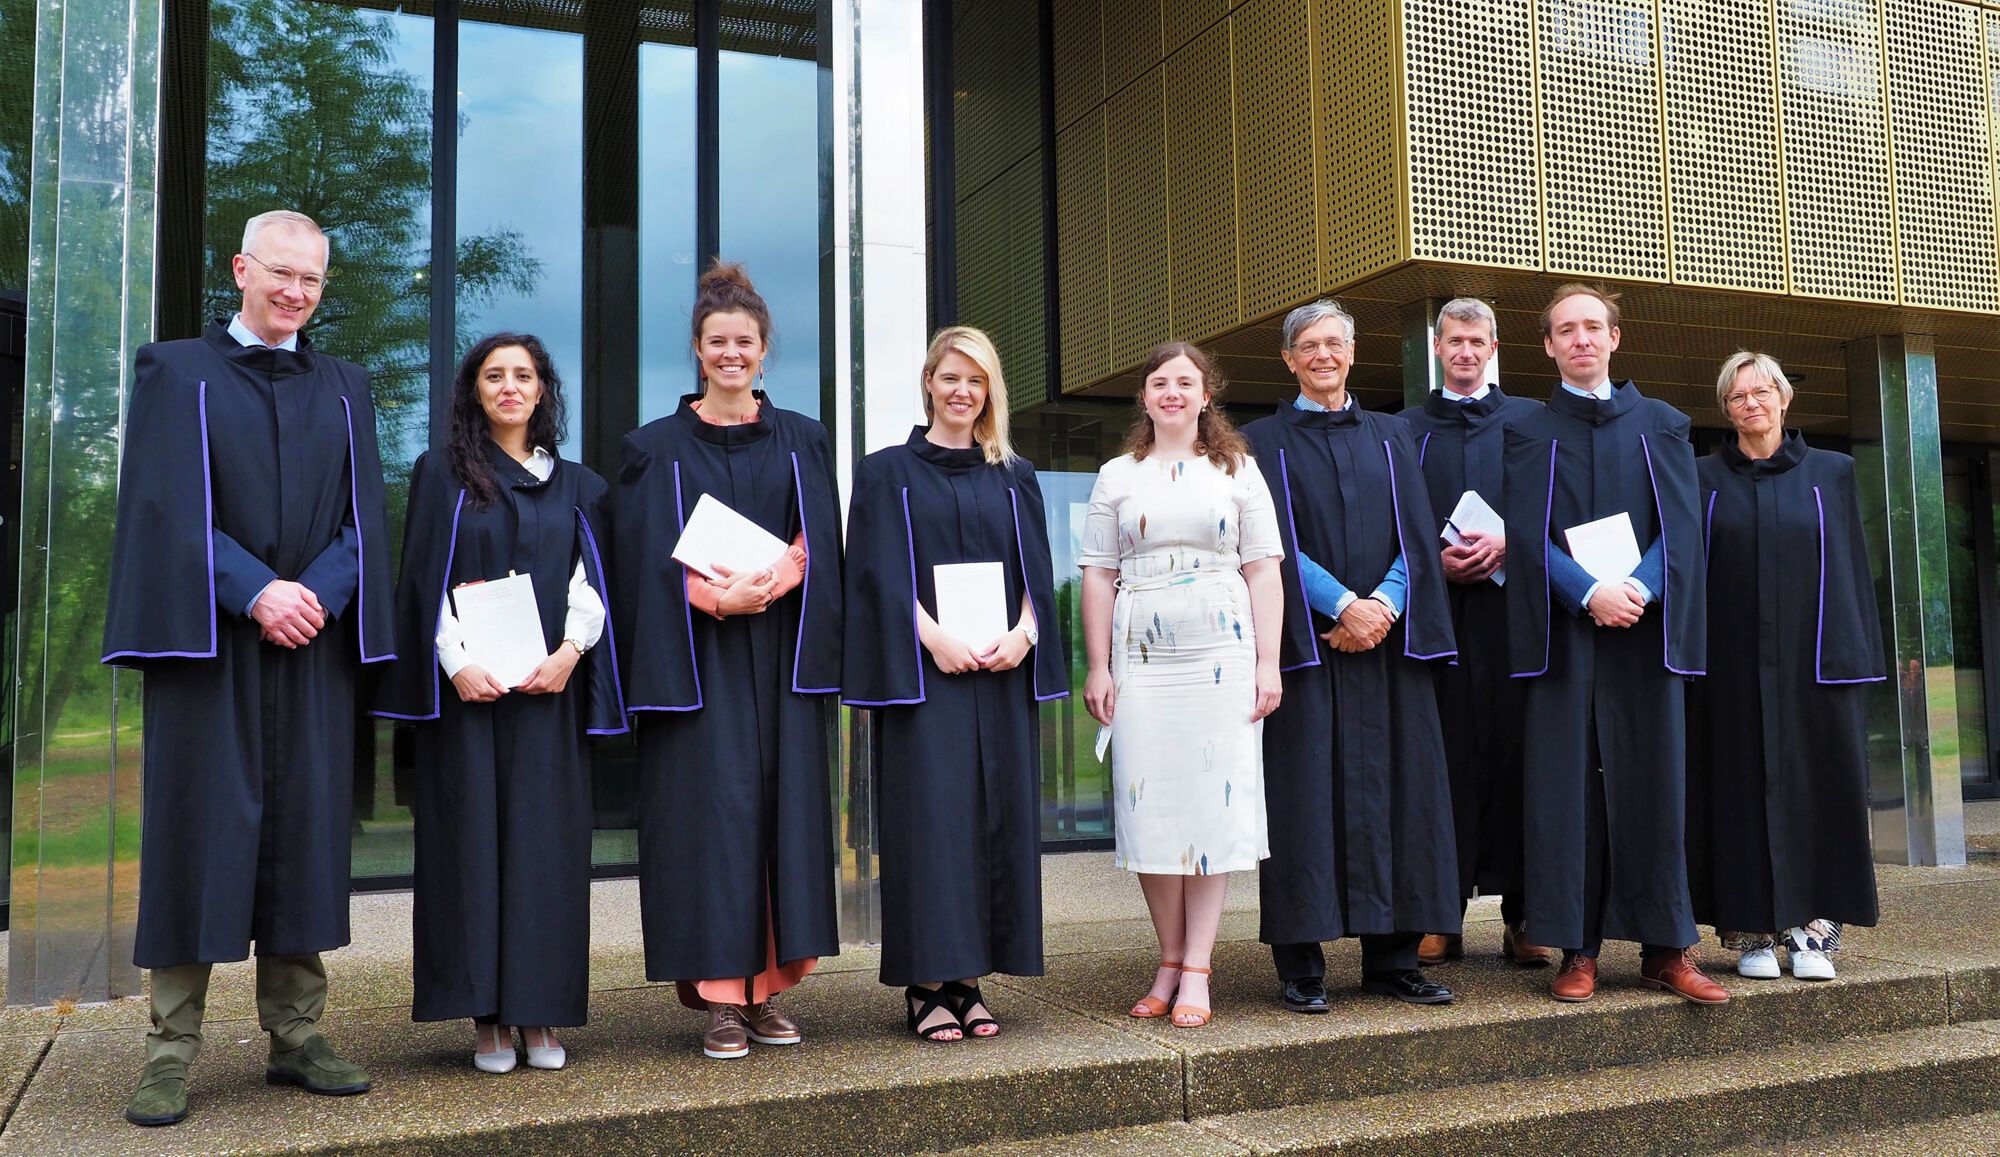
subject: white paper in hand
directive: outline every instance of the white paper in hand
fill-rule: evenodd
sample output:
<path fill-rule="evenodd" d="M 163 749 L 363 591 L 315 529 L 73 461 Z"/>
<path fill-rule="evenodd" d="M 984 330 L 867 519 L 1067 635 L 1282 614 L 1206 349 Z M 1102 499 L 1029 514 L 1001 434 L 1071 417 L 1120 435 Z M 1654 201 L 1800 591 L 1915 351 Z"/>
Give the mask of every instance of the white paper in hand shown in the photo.
<path fill-rule="evenodd" d="M 1453 546 L 1464 546 L 1464 532 L 1476 532 L 1505 541 L 1505 520 L 1474 490 L 1468 489 L 1463 494 L 1445 524 L 1440 537 Z M 1505 586 L 1505 566 L 1495 570 L 1489 577 L 1496 585 Z"/>
<path fill-rule="evenodd" d="M 465 649 L 471 662 L 483 668 L 504 687 L 513 688 L 526 681 L 547 656 L 535 592 L 528 574 L 517 574 L 501 579 L 460 586 L 453 591 L 455 610 L 463 632 Z"/>
<path fill-rule="evenodd" d="M 981 655 L 1012 627 L 1007 616 L 1003 565 L 998 562 L 934 565 L 934 584 L 937 624 L 947 633 L 965 642 Z"/>
<path fill-rule="evenodd" d="M 1626 512 L 1621 513 L 1570 528 L 1564 532 L 1570 556 L 1598 582 L 1618 582 L 1631 575 L 1642 559 L 1631 520 Z"/>
<path fill-rule="evenodd" d="M 735 574 L 760 572 L 774 565 L 788 549 L 788 544 L 711 495 L 704 494 L 698 501 L 672 552 L 673 558 L 708 578 L 721 581 L 722 577 L 715 568 L 719 566 Z"/>

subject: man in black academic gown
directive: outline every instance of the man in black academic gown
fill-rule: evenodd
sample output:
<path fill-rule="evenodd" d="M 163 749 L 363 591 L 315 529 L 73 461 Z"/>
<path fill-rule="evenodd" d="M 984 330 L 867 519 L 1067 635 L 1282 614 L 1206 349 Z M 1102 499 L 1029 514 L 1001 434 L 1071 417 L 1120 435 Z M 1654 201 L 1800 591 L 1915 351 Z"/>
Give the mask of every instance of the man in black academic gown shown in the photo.
<path fill-rule="evenodd" d="M 1284 533 L 1283 704 L 1264 721 L 1263 752 L 1271 856 L 1260 866 L 1260 939 L 1271 945 L 1286 1007 L 1302 1013 L 1328 1012 L 1321 941 L 1355 935 L 1361 942 L 1363 990 L 1418 1004 L 1448 1004 L 1454 994 L 1418 970 L 1417 948 L 1424 932 L 1460 927 L 1449 785 L 1430 664 L 1450 659 L 1454 648 L 1431 510 L 1409 425 L 1397 417 L 1362 410 L 1345 388 L 1354 350 L 1354 320 L 1336 304 L 1324 300 L 1297 308 L 1285 318 L 1283 357 L 1299 382 L 1299 397 L 1245 427 Z"/>
<path fill-rule="evenodd" d="M 256 955 L 258 1017 L 271 1042 L 266 1078 L 333 1096 L 367 1091 L 367 1073 L 337 1056 L 315 1027 L 326 1005 L 326 976 L 319 953 L 349 942 L 347 897 L 357 678 L 361 665 L 394 658 L 383 485 L 366 371 L 313 351 L 301 332 L 324 291 L 330 246 L 317 225 L 301 214 L 279 211 L 251 219 L 233 264 L 242 310 L 196 339 L 150 344 L 139 349 L 126 422 L 103 661 L 145 671 L 142 866 L 134 963 L 151 971 L 153 1030 L 147 1039 L 148 1060 L 126 1114 L 137 1125 L 170 1125 L 185 1116 L 188 1067 L 198 1052 L 211 964 Z"/>
<path fill-rule="evenodd" d="M 1469 491 L 1496 517 L 1503 500 L 1502 459 L 1505 423 L 1540 411 L 1540 402 L 1507 396 L 1487 375 L 1497 344 L 1497 318 L 1485 301 L 1467 297 L 1447 302 L 1436 319 L 1433 351 L 1443 371 L 1443 382 L 1420 404 L 1399 415 L 1412 426 L 1437 528 L 1455 535 L 1458 541 L 1434 541 L 1447 582 L 1453 632 L 1459 652 L 1455 663 L 1433 665 L 1451 783 L 1461 898 L 1469 900 L 1474 891 L 1502 896 L 1503 958 L 1525 967 L 1547 966 L 1555 954 L 1525 939 L 1521 895 L 1521 681 L 1511 679 L 1506 665 L 1506 539 L 1500 526 L 1481 526 L 1477 513 L 1468 513 L 1460 526 L 1451 518 Z M 1419 945 L 1419 962 L 1427 965 L 1463 955 L 1460 935 L 1434 932 Z"/>
<path fill-rule="evenodd" d="M 1594 994 L 1599 949 L 1605 937 L 1642 942 L 1642 982 L 1699 1003 L 1724 1003 L 1728 993 L 1701 973 L 1684 950 L 1696 942 L 1683 843 L 1685 793 L 1684 678 L 1704 673 L 1705 605 L 1694 459 L 1686 415 L 1609 377 L 1609 359 L 1621 338 L 1616 298 L 1600 288 L 1571 283 L 1560 287 L 1540 319 L 1546 351 L 1563 375 L 1546 408 L 1509 422 L 1505 448 L 1509 669 L 1526 684 L 1524 756 L 1526 935 L 1565 951 L 1551 994 L 1559 1001 L 1582 1001 Z M 1609 536 L 1586 531 L 1586 524 L 1612 528 Z"/>

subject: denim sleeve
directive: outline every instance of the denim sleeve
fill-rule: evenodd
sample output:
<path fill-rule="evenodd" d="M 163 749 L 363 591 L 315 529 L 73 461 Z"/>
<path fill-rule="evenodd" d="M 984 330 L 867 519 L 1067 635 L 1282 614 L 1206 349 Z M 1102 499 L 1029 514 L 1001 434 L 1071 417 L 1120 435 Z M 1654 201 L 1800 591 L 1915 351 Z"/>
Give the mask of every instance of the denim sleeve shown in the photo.
<path fill-rule="evenodd" d="M 1563 605 L 1573 614 L 1582 614 L 1586 608 L 1589 596 L 1597 585 L 1596 580 L 1562 548 L 1552 543 L 1548 547 L 1548 569 L 1551 586 Z"/>
<path fill-rule="evenodd" d="M 1346 586 L 1302 551 L 1297 561 L 1306 590 L 1307 599 L 1311 609 L 1335 619 L 1352 599 L 1352 594 Z"/>
<path fill-rule="evenodd" d="M 1392 566 L 1374 593 L 1389 602 L 1397 617 L 1401 617 L 1407 604 L 1408 570 L 1405 557 L 1399 554 Z"/>

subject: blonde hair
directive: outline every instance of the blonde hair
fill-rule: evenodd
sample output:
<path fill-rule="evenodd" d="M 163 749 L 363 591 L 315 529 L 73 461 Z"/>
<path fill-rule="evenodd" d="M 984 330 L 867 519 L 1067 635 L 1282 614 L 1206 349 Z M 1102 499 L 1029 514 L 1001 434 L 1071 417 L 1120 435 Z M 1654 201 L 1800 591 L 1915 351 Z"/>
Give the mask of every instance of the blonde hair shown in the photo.
<path fill-rule="evenodd" d="M 1728 408 L 1725 400 L 1741 371 L 1748 369 L 1761 376 L 1779 392 L 1785 410 L 1789 409 L 1794 397 L 1794 390 L 1778 362 L 1767 354 L 1740 349 L 1723 363 L 1717 379 L 1716 400 L 1718 407 L 1727 416 Z"/>
<path fill-rule="evenodd" d="M 948 353 L 958 353 L 970 360 L 986 378 L 986 399 L 981 412 L 975 419 L 972 430 L 975 443 L 981 447 L 988 464 L 1007 465 L 1020 456 L 1010 443 L 1007 398 L 999 354 L 990 337 L 979 329 L 967 326 L 951 326 L 939 331 L 928 346 L 920 385 L 926 419 L 935 420 L 934 403 L 927 383 Z"/>
<path fill-rule="evenodd" d="M 288 227 L 318 238 L 322 241 L 325 257 L 330 259 L 330 242 L 319 225 L 310 217 L 302 213 L 290 210 L 272 210 L 253 216 L 246 222 L 243 233 L 240 252 L 248 254 L 266 229 L 273 226 Z"/>

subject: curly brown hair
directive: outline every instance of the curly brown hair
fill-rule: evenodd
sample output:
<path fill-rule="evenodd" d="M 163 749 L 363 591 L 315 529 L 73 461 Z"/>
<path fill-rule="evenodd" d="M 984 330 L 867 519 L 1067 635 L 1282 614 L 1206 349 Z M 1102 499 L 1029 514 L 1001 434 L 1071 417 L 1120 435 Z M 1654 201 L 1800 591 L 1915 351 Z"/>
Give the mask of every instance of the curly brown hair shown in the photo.
<path fill-rule="evenodd" d="M 1140 370 L 1141 387 L 1135 399 L 1140 412 L 1127 434 L 1121 451 L 1143 461 L 1153 448 L 1155 436 L 1152 420 L 1145 410 L 1145 383 L 1158 368 L 1177 357 L 1185 357 L 1193 364 L 1209 397 L 1209 404 L 1202 408 L 1197 419 L 1195 450 L 1230 476 L 1249 455 L 1249 443 L 1221 410 L 1220 400 L 1227 383 L 1225 378 L 1207 354 L 1198 347 L 1187 342 L 1171 341 L 1155 347 Z"/>

